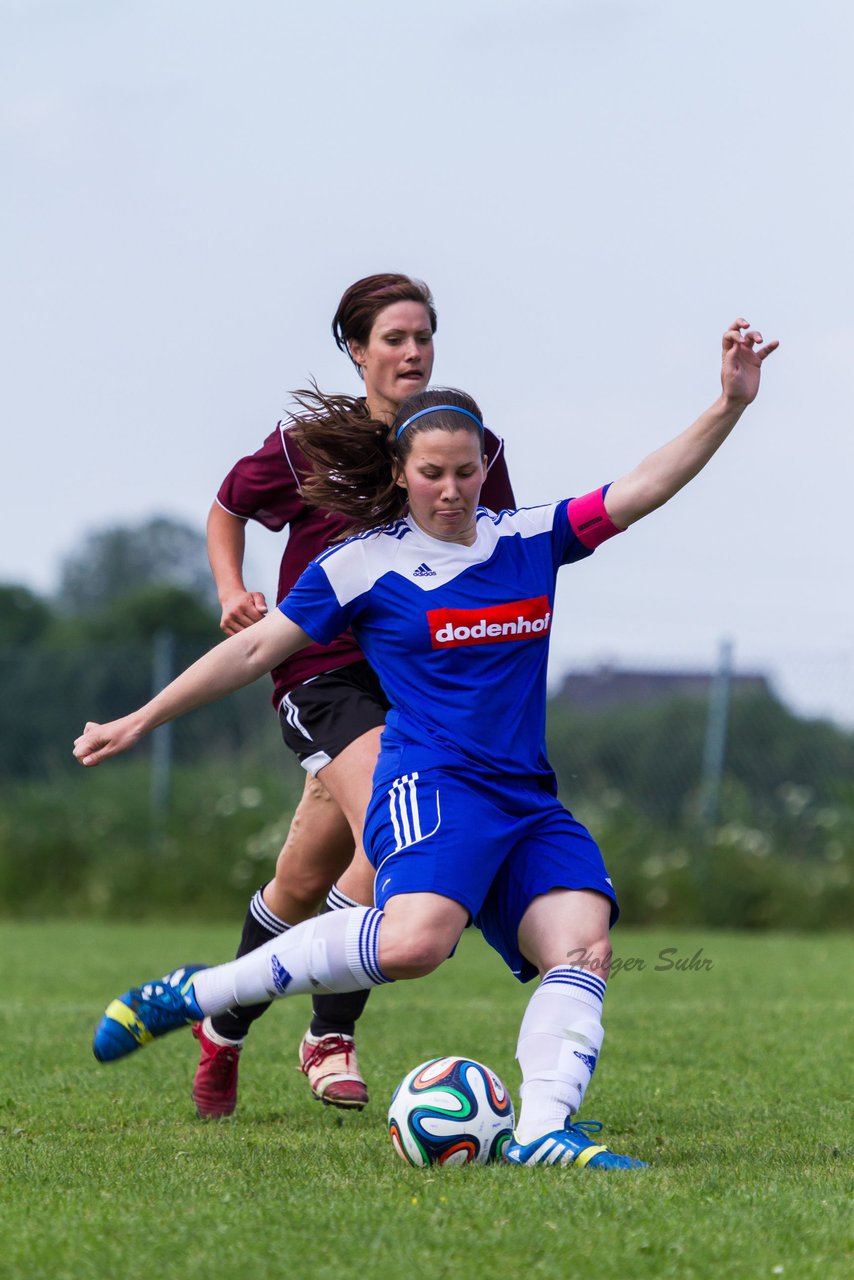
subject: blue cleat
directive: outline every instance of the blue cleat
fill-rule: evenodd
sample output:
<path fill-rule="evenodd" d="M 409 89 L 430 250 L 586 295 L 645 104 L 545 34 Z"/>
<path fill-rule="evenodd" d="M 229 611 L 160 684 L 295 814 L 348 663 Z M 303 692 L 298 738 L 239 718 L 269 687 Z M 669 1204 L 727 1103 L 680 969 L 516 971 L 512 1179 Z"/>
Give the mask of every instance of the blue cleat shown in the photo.
<path fill-rule="evenodd" d="M 572 1125 L 570 1115 L 563 1130 L 557 1130 L 541 1137 L 528 1144 L 523 1144 L 513 1141 L 505 1148 L 503 1159 L 505 1163 L 524 1165 L 575 1165 L 581 1168 L 586 1167 L 604 1169 L 639 1169 L 649 1167 L 647 1163 L 631 1157 L 617 1155 L 604 1146 L 595 1144 L 587 1135 L 592 1132 L 599 1132 L 603 1126 L 599 1121 L 579 1121 Z"/>
<path fill-rule="evenodd" d="M 93 1048 L 96 1059 L 101 1062 L 108 1062 L 125 1056 L 168 1032 L 203 1019 L 204 1014 L 196 1002 L 192 980 L 192 976 L 208 966 L 191 965 L 179 968 L 160 979 L 132 989 L 111 1002 L 95 1030 Z"/>

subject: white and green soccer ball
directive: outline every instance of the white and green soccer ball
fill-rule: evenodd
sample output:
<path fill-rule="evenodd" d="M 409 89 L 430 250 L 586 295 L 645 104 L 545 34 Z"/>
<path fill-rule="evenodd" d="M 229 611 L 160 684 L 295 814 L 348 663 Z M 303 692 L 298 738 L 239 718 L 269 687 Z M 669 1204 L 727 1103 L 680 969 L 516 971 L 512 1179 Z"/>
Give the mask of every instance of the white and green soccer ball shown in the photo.
<path fill-rule="evenodd" d="M 489 1067 L 466 1057 L 443 1057 L 428 1061 L 410 1071 L 397 1087 L 391 1101 L 388 1117 L 389 1132 L 394 1149 L 403 1160 L 414 1166 L 475 1163 L 484 1164 L 501 1158 L 504 1148 L 512 1139 L 514 1111 L 510 1095 L 502 1082 Z"/>

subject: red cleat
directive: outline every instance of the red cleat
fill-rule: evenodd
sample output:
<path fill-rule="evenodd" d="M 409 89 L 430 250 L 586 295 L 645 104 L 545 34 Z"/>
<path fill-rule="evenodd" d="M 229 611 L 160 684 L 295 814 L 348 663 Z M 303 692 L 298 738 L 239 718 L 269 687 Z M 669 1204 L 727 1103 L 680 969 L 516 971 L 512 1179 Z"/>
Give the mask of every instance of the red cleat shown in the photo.
<path fill-rule="evenodd" d="M 238 1062 L 242 1044 L 219 1045 L 205 1034 L 203 1022 L 193 1025 L 192 1032 L 201 1045 L 201 1058 L 193 1081 L 192 1096 L 199 1117 L 203 1119 L 227 1117 L 235 1111 L 237 1101 Z"/>

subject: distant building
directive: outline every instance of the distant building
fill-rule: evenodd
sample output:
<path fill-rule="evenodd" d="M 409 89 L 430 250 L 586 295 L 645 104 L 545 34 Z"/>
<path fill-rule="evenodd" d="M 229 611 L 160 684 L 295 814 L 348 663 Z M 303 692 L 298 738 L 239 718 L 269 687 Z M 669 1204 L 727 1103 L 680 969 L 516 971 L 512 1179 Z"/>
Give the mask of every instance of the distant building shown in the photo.
<path fill-rule="evenodd" d="M 690 698 L 707 701 L 715 673 L 711 671 L 692 671 L 622 670 L 607 664 L 591 670 L 569 672 L 553 696 L 554 700 L 586 713 L 596 713 L 618 705 L 649 704 L 675 698 Z M 759 673 L 731 674 L 730 687 L 733 696 L 746 691 L 774 696 L 768 677 Z"/>

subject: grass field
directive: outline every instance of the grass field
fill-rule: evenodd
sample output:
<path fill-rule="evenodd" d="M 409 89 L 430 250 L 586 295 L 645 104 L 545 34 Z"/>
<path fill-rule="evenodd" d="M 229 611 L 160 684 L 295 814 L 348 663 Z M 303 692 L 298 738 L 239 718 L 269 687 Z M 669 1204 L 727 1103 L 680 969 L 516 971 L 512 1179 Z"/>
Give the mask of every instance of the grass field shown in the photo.
<path fill-rule="evenodd" d="M 185 1031 L 113 1066 L 99 1066 L 90 1054 L 91 1028 L 109 997 L 182 961 L 227 959 L 235 931 L 221 926 L 35 925 L 4 922 L 0 1003 L 0 1278 L 83 1280 L 93 1277 L 335 1277 L 464 1277 L 476 1274 L 545 1277 L 840 1277 L 852 1275 L 850 1081 L 850 938 L 616 931 L 614 952 L 623 966 L 609 985 L 604 1053 L 583 1116 L 603 1119 L 612 1148 L 653 1161 L 644 1174 L 496 1167 L 418 1171 L 404 1166 L 393 1154 L 383 1126 L 388 1098 L 405 1070 L 434 1055 L 459 1052 L 487 1061 L 516 1093 L 515 1037 L 527 995 L 476 936 L 465 936 L 456 959 L 426 981 L 387 988 L 372 997 L 359 1039 L 374 1102 L 363 1114 L 343 1115 L 312 1102 L 293 1063 L 308 1011 L 305 999 L 282 1002 L 256 1027 L 242 1061 L 241 1105 L 231 1121 L 203 1124 L 195 1119 L 189 1097 L 197 1045 Z"/>

